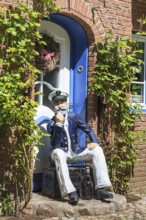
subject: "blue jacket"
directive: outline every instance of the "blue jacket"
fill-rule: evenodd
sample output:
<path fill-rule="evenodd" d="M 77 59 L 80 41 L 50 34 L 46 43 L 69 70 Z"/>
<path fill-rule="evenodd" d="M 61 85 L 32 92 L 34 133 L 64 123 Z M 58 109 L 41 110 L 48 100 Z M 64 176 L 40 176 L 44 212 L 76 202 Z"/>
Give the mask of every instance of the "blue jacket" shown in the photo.
<path fill-rule="evenodd" d="M 68 129 L 71 142 L 71 147 L 73 152 L 76 153 L 80 153 L 81 151 L 80 144 L 79 146 L 78 139 L 78 129 L 80 129 L 86 133 L 89 138 L 91 142 L 98 143 L 98 140 L 91 127 L 87 125 L 87 124 L 80 120 L 78 115 L 77 114 L 73 112 L 69 112 L 68 115 Z M 49 122 L 47 126 L 48 133 L 51 135 L 50 140 L 51 138 L 51 143 L 52 149 L 59 148 L 63 149 L 65 151 L 69 150 L 68 149 L 68 142 L 66 132 L 64 128 L 64 126 L 60 126 L 55 123 L 55 117 L 53 117 Z"/>

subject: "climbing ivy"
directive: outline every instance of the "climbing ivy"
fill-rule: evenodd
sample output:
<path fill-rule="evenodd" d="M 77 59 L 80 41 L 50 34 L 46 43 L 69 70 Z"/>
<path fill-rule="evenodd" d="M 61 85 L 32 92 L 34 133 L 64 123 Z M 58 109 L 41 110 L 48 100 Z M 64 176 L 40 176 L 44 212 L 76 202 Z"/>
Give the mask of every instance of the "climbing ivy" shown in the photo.
<path fill-rule="evenodd" d="M 135 139 L 134 126 L 136 118 L 140 118 L 141 112 L 141 106 L 136 103 L 131 105 L 130 98 L 130 88 L 132 81 L 136 80 L 134 73 L 139 73 L 139 66 L 143 64 L 141 60 L 136 57 L 137 53 L 142 53 L 142 51 L 138 49 L 138 45 L 136 40 L 132 40 L 123 36 L 115 39 L 111 30 L 107 33 L 106 39 L 97 41 L 96 46 L 96 51 L 97 59 L 94 74 L 92 80 L 92 87 L 89 89 L 98 95 L 100 116 L 99 121 L 99 130 L 101 138 L 101 142 L 105 150 L 105 151 L 109 166 L 109 170 L 110 176 L 112 180 L 115 192 L 123 194 L 127 192 L 129 184 L 130 177 L 132 172 L 132 168 L 137 159 L 135 143 Z"/>
<path fill-rule="evenodd" d="M 34 0 L 34 7 L 29 7 L 25 4 L 18 3 L 15 7 L 5 8 L 1 8 L 0 15 L 0 69 L 1 67 L 0 76 L 0 131 L 1 137 L 0 141 L 1 155 L 1 167 L 2 169 L 0 177 L 1 183 L 0 192 L 3 198 L 3 199 L 9 197 L 13 192 L 14 206 L 15 213 L 21 208 L 24 207 L 31 197 L 32 183 L 32 155 L 34 146 L 40 144 L 40 142 L 42 135 L 34 120 L 37 104 L 34 100 L 34 82 L 40 72 L 35 66 L 35 57 L 39 54 L 35 49 L 35 43 L 43 43 L 42 39 L 37 29 L 42 18 L 52 11 L 59 9 L 54 4 L 52 0 L 44 0 L 40 1 Z"/>

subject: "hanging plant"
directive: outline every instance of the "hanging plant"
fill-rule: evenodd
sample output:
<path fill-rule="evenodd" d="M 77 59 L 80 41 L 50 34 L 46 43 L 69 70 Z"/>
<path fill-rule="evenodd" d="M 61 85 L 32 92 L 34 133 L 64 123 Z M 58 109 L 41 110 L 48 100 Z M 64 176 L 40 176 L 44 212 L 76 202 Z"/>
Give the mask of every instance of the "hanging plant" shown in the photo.
<path fill-rule="evenodd" d="M 43 35 L 42 33 L 42 39 L 45 43 L 45 45 L 42 45 L 38 44 L 37 46 L 37 50 L 39 54 L 36 58 L 36 66 L 37 68 L 45 73 L 47 73 L 55 69 L 59 63 L 60 56 L 59 43 L 55 42 L 53 38 L 45 34 Z"/>

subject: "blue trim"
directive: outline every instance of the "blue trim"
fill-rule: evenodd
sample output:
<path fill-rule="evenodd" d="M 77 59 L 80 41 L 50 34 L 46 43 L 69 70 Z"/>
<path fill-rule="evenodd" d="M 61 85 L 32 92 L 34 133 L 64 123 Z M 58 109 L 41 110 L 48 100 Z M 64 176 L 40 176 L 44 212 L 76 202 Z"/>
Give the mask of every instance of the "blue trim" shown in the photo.
<path fill-rule="evenodd" d="M 39 125 L 41 124 L 45 121 L 49 121 L 50 119 L 50 118 L 46 116 L 42 116 L 40 117 L 36 120 L 36 124 Z"/>

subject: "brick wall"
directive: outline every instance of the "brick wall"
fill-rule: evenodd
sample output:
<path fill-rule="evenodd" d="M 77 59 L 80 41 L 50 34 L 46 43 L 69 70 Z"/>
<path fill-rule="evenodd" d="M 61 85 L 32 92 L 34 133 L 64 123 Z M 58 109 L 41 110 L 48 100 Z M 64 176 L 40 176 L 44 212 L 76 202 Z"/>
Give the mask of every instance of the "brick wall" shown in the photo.
<path fill-rule="evenodd" d="M 130 191 L 134 192 L 136 191 L 140 193 L 144 193 L 146 190 L 146 140 L 145 133 L 141 133 L 141 140 L 137 140 L 135 145 L 137 154 L 138 156 L 138 160 L 136 164 L 135 162 L 134 169 L 134 176 L 131 178 Z M 137 120 L 135 124 L 135 130 L 136 132 L 143 131 L 146 129 L 146 115 L 144 112 L 142 116 L 142 121 Z"/>
<path fill-rule="evenodd" d="M 136 145 L 139 160 L 138 161 L 135 165 L 134 168 L 134 176 L 135 177 L 131 178 L 130 191 L 136 191 L 140 193 L 143 193 L 146 189 L 146 142 L 144 139 L 143 143 L 139 142 L 137 143 L 137 147 Z M 138 21 L 136 20 L 142 17 L 146 17 L 146 1 L 144 0 L 133 0 L 132 3 L 132 32 L 139 31 L 140 25 Z M 135 129 L 137 131 L 141 131 L 145 129 L 146 127 L 146 114 L 143 114 L 143 120 L 142 122 L 138 121 L 136 122 Z M 146 27 L 144 26 L 143 30 L 146 30 Z"/>
<path fill-rule="evenodd" d="M 86 32 L 89 44 L 89 55 L 88 59 L 89 63 L 88 70 L 88 85 L 91 85 L 91 77 L 93 73 L 95 60 L 94 51 L 94 45 L 96 40 L 104 37 L 106 33 L 109 29 L 113 30 L 114 35 L 118 36 L 121 35 L 131 36 L 132 31 L 138 30 L 139 27 L 136 19 L 146 14 L 146 0 L 87 0 L 56 0 L 56 5 L 60 6 L 60 13 L 68 16 L 74 19 L 81 24 Z M 145 149 L 146 145 L 139 145 L 138 150 L 140 159 L 135 168 L 135 175 L 131 182 L 131 189 L 134 190 L 141 190 L 146 188 L 146 177 L 145 173 L 146 166 L 146 162 L 145 158 L 146 154 Z M 88 99 L 87 102 L 88 106 L 87 111 L 87 119 L 89 123 L 93 128 L 97 135 L 98 112 L 97 99 L 94 95 L 88 95 Z M 16 0 L 1 0 L 0 5 L 8 6 L 12 3 L 16 3 Z M 142 128 L 146 122 L 144 122 L 136 125 L 136 128 Z M 31 0 L 29 1 L 25 0 L 22 2 L 32 2 Z M 146 121 L 146 115 L 144 115 L 144 120 Z"/>

